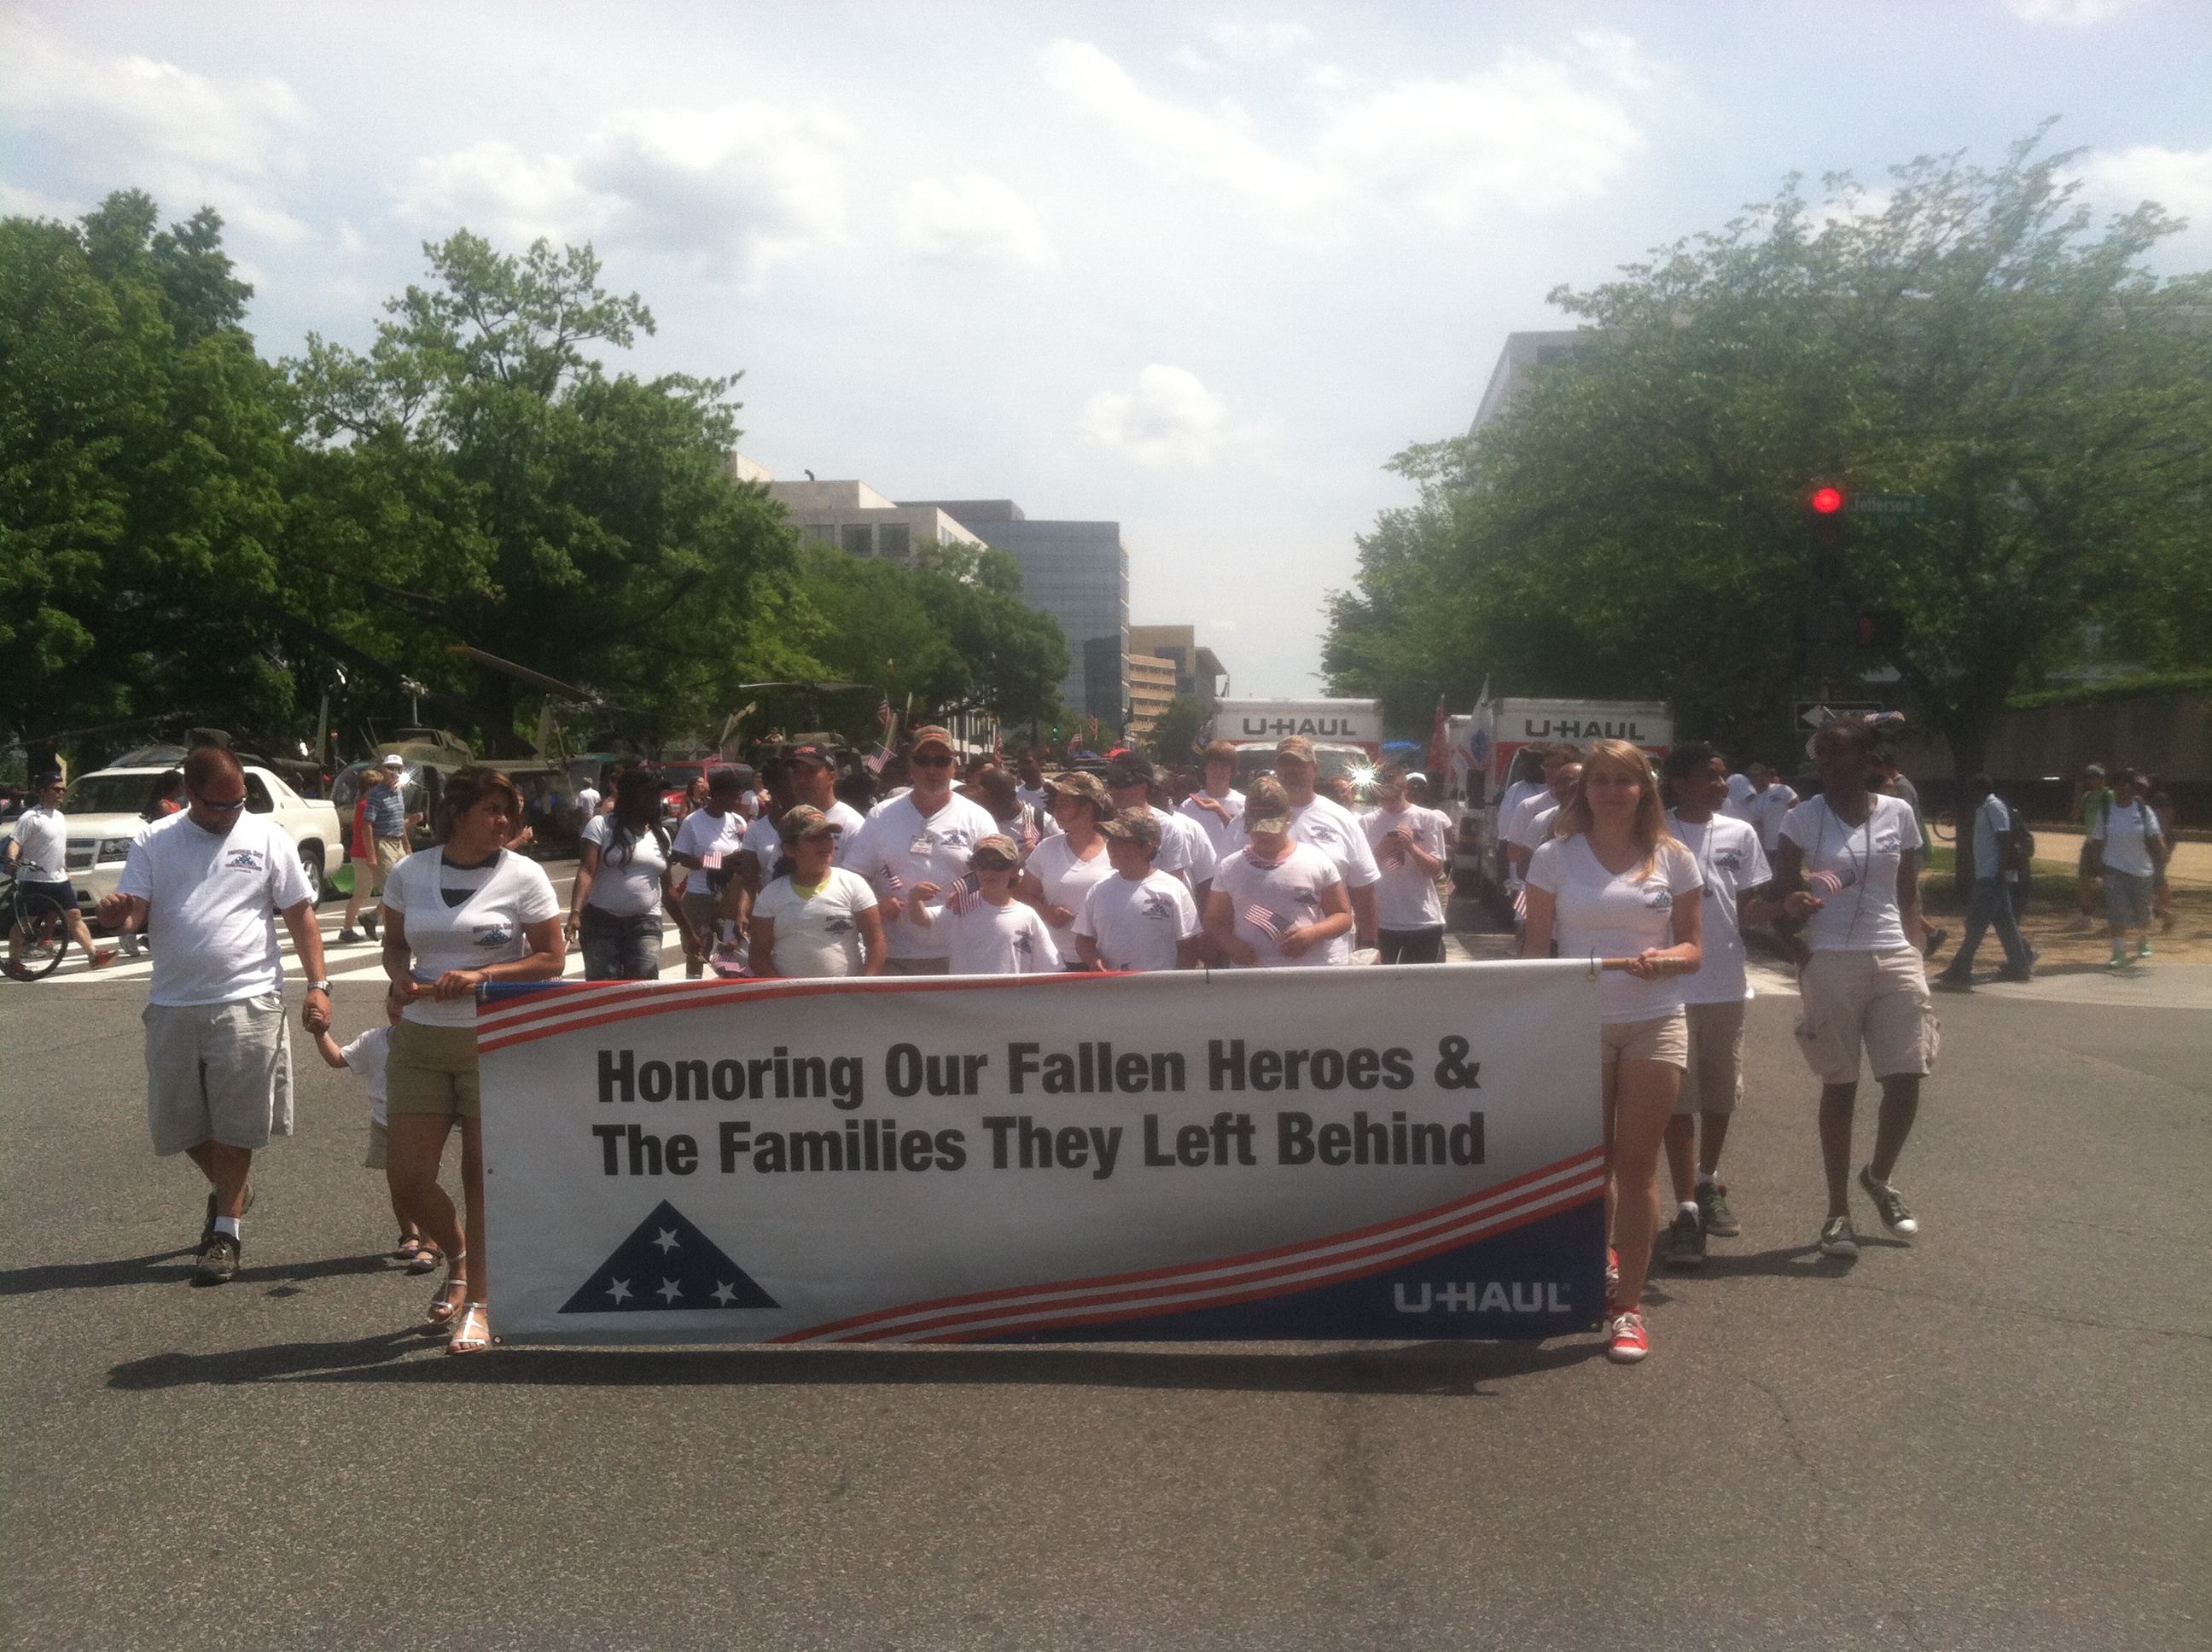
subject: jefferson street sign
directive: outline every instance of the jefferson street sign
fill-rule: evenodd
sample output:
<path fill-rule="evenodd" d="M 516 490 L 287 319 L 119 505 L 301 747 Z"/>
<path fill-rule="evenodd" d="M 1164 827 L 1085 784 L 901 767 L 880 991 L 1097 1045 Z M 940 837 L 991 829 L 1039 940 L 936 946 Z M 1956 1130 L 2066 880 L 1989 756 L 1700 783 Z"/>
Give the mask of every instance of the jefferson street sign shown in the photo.
<path fill-rule="evenodd" d="M 1859 493 L 1850 495 L 1848 507 L 1852 515 L 1898 519 L 1920 519 L 1929 515 L 1930 501 L 1927 495 L 1914 494 L 1880 494 Z"/>

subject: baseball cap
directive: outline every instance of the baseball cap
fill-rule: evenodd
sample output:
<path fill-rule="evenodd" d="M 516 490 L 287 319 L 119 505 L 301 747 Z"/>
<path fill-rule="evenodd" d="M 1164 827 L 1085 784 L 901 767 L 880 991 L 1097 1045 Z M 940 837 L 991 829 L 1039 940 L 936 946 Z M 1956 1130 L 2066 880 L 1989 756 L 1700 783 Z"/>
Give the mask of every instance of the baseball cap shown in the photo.
<path fill-rule="evenodd" d="M 941 726 L 924 725 L 913 729 L 908 743 L 908 751 L 916 751 L 926 744 L 934 744 L 942 746 L 949 754 L 956 751 L 950 732 Z"/>
<path fill-rule="evenodd" d="M 793 747 L 787 755 L 790 760 L 808 762 L 826 769 L 836 768 L 835 761 L 818 746 L 810 744 Z"/>
<path fill-rule="evenodd" d="M 1103 835 L 1142 844 L 1149 849 L 1157 850 L 1161 841 L 1160 822 L 1148 811 L 1132 810 L 1101 824 L 1099 829 Z"/>
<path fill-rule="evenodd" d="M 754 772 L 746 764 L 717 766 L 708 770 L 707 776 L 710 790 L 749 789 L 755 784 Z"/>
<path fill-rule="evenodd" d="M 973 847 L 970 855 L 970 867 L 975 868 L 977 857 L 990 855 L 1002 862 L 1005 868 L 1010 869 L 1020 864 L 1021 855 L 1019 848 L 1011 839 L 1002 835 L 994 835 L 979 840 Z"/>
<path fill-rule="evenodd" d="M 1279 740 L 1276 747 L 1276 754 L 1279 757 L 1290 756 L 1310 763 L 1316 762 L 1314 744 L 1310 738 L 1301 735 L 1289 735 Z"/>
<path fill-rule="evenodd" d="M 1046 778 L 1044 784 L 1048 791 L 1061 793 L 1082 799 L 1091 804 L 1097 818 L 1103 821 L 1112 817 L 1114 808 L 1104 785 L 1097 774 L 1083 771 L 1057 773 Z"/>
<path fill-rule="evenodd" d="M 1117 788 L 1139 785 L 1150 786 L 1156 780 L 1156 770 L 1150 760 L 1133 751 L 1122 750 L 1109 757 L 1107 767 L 1107 785 Z"/>
<path fill-rule="evenodd" d="M 1284 832 L 1290 828 L 1292 812 L 1285 791 L 1279 781 L 1269 775 L 1256 776 L 1248 789 L 1243 819 L 1247 831 Z"/>
<path fill-rule="evenodd" d="M 801 838 L 823 832 L 836 834 L 840 829 L 820 810 L 808 805 L 799 805 L 787 811 L 777 822 L 779 836 L 787 843 L 794 842 Z"/>
<path fill-rule="evenodd" d="M 387 769 L 403 770 L 405 767 L 404 759 L 397 753 L 388 755 L 382 759 L 381 766 Z"/>

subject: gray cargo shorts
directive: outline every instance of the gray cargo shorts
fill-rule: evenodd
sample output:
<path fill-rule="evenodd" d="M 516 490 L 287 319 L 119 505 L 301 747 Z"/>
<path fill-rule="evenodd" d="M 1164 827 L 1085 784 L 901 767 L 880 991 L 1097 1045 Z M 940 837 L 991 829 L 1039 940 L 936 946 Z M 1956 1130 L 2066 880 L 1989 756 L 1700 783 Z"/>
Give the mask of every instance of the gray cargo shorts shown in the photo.
<path fill-rule="evenodd" d="M 271 993 L 221 1004 L 183 1006 L 148 1005 L 142 1018 L 146 1029 L 149 1124 L 156 1156 L 171 1156 L 207 1141 L 249 1151 L 265 1148 L 273 1135 L 289 1135 L 294 1126 L 288 1015 L 281 995 Z"/>

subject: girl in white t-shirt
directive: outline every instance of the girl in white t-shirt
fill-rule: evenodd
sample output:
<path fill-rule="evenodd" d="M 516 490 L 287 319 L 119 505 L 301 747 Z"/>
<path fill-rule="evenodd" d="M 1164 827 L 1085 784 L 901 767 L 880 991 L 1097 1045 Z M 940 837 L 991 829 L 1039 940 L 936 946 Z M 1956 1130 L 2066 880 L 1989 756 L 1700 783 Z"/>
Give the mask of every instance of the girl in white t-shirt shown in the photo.
<path fill-rule="evenodd" d="M 1060 830 L 1032 849 L 1016 886 L 1016 896 L 1035 908 L 1046 922 L 1061 967 L 1073 970 L 1085 969 L 1073 926 L 1091 888 L 1116 874 L 1098 828 L 1101 817 L 1113 814 L 1104 790 L 1096 776 L 1079 773 L 1057 774 L 1045 783 L 1048 806 Z"/>
<path fill-rule="evenodd" d="M 1060 969 L 1058 952 L 1043 920 L 1032 907 L 1012 899 L 1013 884 L 1022 858 L 1019 846 L 1004 835 L 992 835 L 979 841 L 970 853 L 967 873 L 949 890 L 927 882 L 916 886 L 905 910 L 908 920 L 926 931 L 942 925 L 949 932 L 948 973 L 953 975 L 1050 973 Z"/>
<path fill-rule="evenodd" d="M 887 951 L 878 898 L 864 878 L 833 864 L 839 847 L 840 829 L 822 811 L 802 804 L 785 813 L 777 826 L 791 867 L 787 876 L 771 880 L 752 903 L 750 922 L 751 973 L 760 977 L 811 978 L 878 975 L 884 972 Z"/>
<path fill-rule="evenodd" d="M 474 999 L 481 985 L 558 979 L 565 956 L 560 902 L 543 868 L 504 847 L 523 811 L 520 793 L 505 774 L 471 765 L 448 776 L 436 811 L 437 847 L 402 859 L 387 878 L 383 895 L 383 961 L 388 980 L 407 1006 L 393 1031 L 386 1065 L 387 1173 L 396 1206 L 443 1250 L 450 1272 L 428 1312 L 429 1328 L 452 1327 L 449 1352 L 474 1353 L 491 1345 L 486 1285 L 483 1169 Z M 460 1127 L 466 1234 L 437 1177 L 443 1148 L 457 1119 Z"/>
<path fill-rule="evenodd" d="M 1528 863 L 1523 957 L 1559 957 L 1600 961 L 1603 1120 L 1609 1167 L 1607 1193 L 1616 1255 L 1609 1260 L 1609 1276 L 1617 1271 L 1608 1354 L 1621 1364 L 1641 1360 L 1650 1349 L 1639 1303 L 1658 1225 L 1657 1162 L 1688 1060 L 1681 977 L 1696 972 L 1702 961 L 1702 879 L 1695 861 L 1668 831 L 1656 778 L 1644 753 L 1627 742 L 1600 738 L 1587 747 L 1581 774 L 1560 808 L 1553 836 L 1536 847 Z"/>
<path fill-rule="evenodd" d="M 1828 1190 L 1828 1209 L 1817 1245 L 1821 1254 L 1848 1260 L 1858 1254 L 1848 1205 L 1853 1121 L 1863 1045 L 1882 1094 L 1872 1157 L 1857 1178 L 1889 1230 L 1907 1238 L 1917 1232 L 1917 1222 L 1888 1179 L 1917 1115 L 1921 1080 L 1931 1071 L 1938 1034 L 1923 960 L 1926 935 L 1919 900 L 1920 837 L 1912 810 L 1904 800 L 1871 789 L 1878 745 L 1873 726 L 1856 719 L 1827 724 L 1810 744 L 1823 791 L 1789 811 L 1774 859 L 1775 886 L 1789 918 L 1806 923 L 1800 970 L 1801 1017 L 1796 1030 L 1801 1049 L 1822 1085 L 1818 1128 Z"/>

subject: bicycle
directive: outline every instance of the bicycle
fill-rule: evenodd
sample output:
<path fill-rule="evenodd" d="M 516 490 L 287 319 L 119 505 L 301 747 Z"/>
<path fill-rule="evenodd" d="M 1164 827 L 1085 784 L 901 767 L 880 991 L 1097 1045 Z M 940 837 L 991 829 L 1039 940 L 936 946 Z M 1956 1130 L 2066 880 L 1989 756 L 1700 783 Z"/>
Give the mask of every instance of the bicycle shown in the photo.
<path fill-rule="evenodd" d="M 0 959 L 0 971 L 18 981 L 35 981 L 58 970 L 71 943 L 65 913 L 59 901 L 40 892 L 22 890 L 14 875 L 0 871 L 0 914 L 4 914 L 7 950 L 4 959 Z"/>
<path fill-rule="evenodd" d="M 1949 844 L 1955 841 L 1957 833 L 1957 817 L 1955 810 L 1947 809 L 1928 818 L 1930 835 L 1937 843 Z"/>

